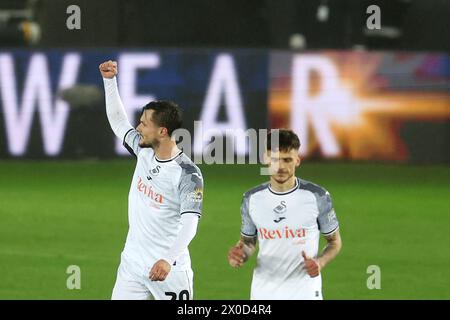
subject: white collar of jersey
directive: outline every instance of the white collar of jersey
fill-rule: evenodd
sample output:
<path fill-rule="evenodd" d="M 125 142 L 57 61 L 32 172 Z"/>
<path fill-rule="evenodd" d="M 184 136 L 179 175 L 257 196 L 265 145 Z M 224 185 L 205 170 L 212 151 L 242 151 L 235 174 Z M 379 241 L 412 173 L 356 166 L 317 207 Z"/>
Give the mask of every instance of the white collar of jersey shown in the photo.
<path fill-rule="evenodd" d="M 158 159 L 155 153 L 155 158 L 157 162 L 163 163 L 165 162 L 169 162 L 173 160 L 179 156 L 184 152 L 182 151 L 179 152 L 179 153 L 171 158 L 163 160 Z"/>
<path fill-rule="evenodd" d="M 297 178 L 296 177 L 295 182 L 296 182 L 294 187 L 286 191 L 282 192 L 278 192 L 272 189 L 270 185 L 270 182 L 268 187 L 269 191 L 277 195 L 285 195 L 290 193 L 296 190 L 299 186 L 299 182 Z"/>

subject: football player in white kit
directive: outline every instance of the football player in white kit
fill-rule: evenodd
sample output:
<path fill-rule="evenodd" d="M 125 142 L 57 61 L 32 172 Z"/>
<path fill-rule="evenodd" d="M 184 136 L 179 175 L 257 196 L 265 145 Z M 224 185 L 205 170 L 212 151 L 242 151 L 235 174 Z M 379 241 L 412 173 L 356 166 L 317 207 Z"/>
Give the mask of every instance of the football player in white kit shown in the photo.
<path fill-rule="evenodd" d="M 242 220 L 240 241 L 227 253 L 230 266 L 241 267 L 255 251 L 257 242 L 259 246 L 256 267 L 253 274 L 251 289 L 251 299 L 260 300 L 306 300 L 323 299 L 322 294 L 321 271 L 340 251 L 342 244 L 339 231 L 339 226 L 329 192 L 318 185 L 295 176 L 295 170 L 300 164 L 299 150 L 300 146 L 299 138 L 292 130 L 278 129 L 279 148 L 271 151 L 272 131 L 267 138 L 267 159 L 271 176 L 269 181 L 250 190 L 244 194 L 241 209 Z M 318 255 L 320 233 L 327 239 L 327 244 L 322 252 Z"/>
<path fill-rule="evenodd" d="M 196 233 L 198 222 L 202 212 L 203 180 L 200 170 L 177 146 L 171 138 L 173 131 L 181 127 L 182 118 L 180 109 L 174 103 L 167 101 L 153 101 L 144 106 L 140 119 L 140 123 L 135 130 L 129 122 L 120 98 L 116 82 L 117 62 L 107 61 L 99 66 L 104 82 L 107 117 L 114 133 L 123 141 L 123 145 L 138 158 L 129 193 L 128 204 L 128 213 L 129 229 L 125 246 L 122 252 L 116 280 L 111 299 L 156 299 L 187 300 L 193 298 L 193 274 L 188 247 Z"/>

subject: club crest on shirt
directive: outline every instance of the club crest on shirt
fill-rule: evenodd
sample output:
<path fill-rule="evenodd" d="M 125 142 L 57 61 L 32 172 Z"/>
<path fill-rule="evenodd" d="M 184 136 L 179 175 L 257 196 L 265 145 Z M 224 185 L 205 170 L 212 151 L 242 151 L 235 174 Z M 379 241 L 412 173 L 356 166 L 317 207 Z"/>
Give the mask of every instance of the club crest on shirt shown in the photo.
<path fill-rule="evenodd" d="M 150 173 L 155 176 L 157 176 L 160 172 L 161 167 L 162 166 L 158 165 L 156 167 L 150 170 Z"/>
<path fill-rule="evenodd" d="M 273 220 L 276 224 L 277 223 L 287 218 L 284 215 L 287 209 L 287 206 L 285 201 L 281 201 L 279 205 L 276 206 L 273 210 L 273 211 L 275 214 L 275 219 Z"/>
<path fill-rule="evenodd" d="M 151 180 L 153 179 L 152 176 L 158 176 L 160 172 L 161 166 L 157 165 L 156 167 L 150 170 L 149 171 L 150 174 L 146 176 L 147 180 Z"/>

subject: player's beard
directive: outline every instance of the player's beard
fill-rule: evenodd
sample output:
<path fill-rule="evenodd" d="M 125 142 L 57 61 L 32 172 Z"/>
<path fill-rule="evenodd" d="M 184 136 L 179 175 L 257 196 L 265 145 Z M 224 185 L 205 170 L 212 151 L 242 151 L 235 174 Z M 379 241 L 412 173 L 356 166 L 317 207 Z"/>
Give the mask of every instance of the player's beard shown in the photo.
<path fill-rule="evenodd" d="M 144 148 L 155 148 L 159 146 L 159 141 L 155 139 L 152 141 L 139 143 L 139 147 Z"/>
<path fill-rule="evenodd" d="M 277 178 L 277 175 L 274 175 L 273 178 L 277 183 L 282 184 L 286 183 L 290 179 L 292 178 L 293 174 L 289 174 L 286 178 Z"/>

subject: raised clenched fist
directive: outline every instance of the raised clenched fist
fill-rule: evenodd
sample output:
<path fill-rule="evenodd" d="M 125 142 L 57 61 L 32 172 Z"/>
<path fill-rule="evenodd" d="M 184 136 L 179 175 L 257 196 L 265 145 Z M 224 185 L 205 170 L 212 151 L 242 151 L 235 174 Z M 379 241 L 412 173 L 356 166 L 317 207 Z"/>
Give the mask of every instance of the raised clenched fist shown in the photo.
<path fill-rule="evenodd" d="M 111 79 L 112 78 L 118 73 L 117 66 L 117 62 L 115 61 L 109 60 L 99 65 L 99 69 L 103 78 Z"/>

